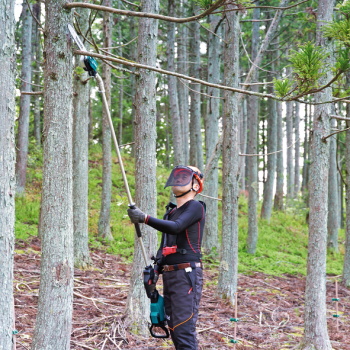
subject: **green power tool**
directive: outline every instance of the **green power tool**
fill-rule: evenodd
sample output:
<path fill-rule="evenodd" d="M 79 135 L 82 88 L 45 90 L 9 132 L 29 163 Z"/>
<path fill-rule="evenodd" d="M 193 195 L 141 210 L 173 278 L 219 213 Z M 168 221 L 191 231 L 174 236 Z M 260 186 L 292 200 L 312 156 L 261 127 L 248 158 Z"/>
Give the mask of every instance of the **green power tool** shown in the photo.
<path fill-rule="evenodd" d="M 150 315 L 151 325 L 149 329 L 152 336 L 156 338 L 169 338 L 169 332 L 166 326 L 166 322 L 164 308 L 164 299 L 159 293 L 156 288 L 156 284 L 154 283 L 155 273 L 155 269 L 150 265 L 145 267 L 143 274 L 144 278 L 144 286 L 148 297 L 151 301 L 150 310 Z"/>

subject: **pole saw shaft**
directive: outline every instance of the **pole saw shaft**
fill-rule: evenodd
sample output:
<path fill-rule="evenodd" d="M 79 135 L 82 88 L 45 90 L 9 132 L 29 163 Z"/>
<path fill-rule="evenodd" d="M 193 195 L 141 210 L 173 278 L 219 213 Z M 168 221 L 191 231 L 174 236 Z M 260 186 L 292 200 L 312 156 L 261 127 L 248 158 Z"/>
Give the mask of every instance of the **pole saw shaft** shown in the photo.
<path fill-rule="evenodd" d="M 100 75 L 96 73 L 95 77 L 101 92 L 102 96 L 103 104 L 107 115 L 108 121 L 110 127 L 113 140 L 117 155 L 125 187 L 129 203 L 129 207 L 132 209 L 135 205 L 132 199 L 125 171 L 121 155 L 112 120 L 107 100 L 105 93 L 105 89 L 103 81 Z M 140 227 L 138 223 L 134 223 L 135 227 L 136 233 L 138 237 L 142 252 L 143 257 L 147 266 L 148 263 L 147 254 L 142 240 L 142 236 Z"/>

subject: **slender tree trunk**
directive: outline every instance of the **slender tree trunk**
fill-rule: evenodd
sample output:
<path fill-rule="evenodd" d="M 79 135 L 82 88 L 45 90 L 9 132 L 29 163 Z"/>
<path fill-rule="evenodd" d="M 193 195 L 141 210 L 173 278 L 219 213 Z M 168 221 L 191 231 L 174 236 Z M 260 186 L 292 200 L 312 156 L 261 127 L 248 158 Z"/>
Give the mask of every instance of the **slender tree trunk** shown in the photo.
<path fill-rule="evenodd" d="M 30 95 L 26 95 L 22 94 L 20 98 L 20 109 L 17 140 L 16 175 L 17 188 L 15 193 L 20 194 L 24 193 L 26 182 L 26 173 L 28 158 L 29 128 L 30 100 Z M 31 63 L 32 63 L 32 18 L 28 4 L 24 0 L 23 5 L 22 19 L 23 17 L 22 40 L 22 54 L 21 59 L 22 63 L 21 76 L 21 91 L 31 91 L 32 67 Z"/>
<path fill-rule="evenodd" d="M 74 78 L 73 119 L 73 194 L 74 240 L 74 262 L 76 267 L 81 268 L 85 268 L 89 266 L 91 262 L 88 244 L 89 239 L 88 236 L 88 161 L 89 137 L 88 133 L 89 129 L 89 97 L 90 89 L 87 80 L 88 74 L 85 72 L 80 74 L 75 73 Z M 85 33 L 88 28 L 89 11 L 77 9 L 79 16 L 77 20 L 83 33 Z"/>
<path fill-rule="evenodd" d="M 136 189 L 136 203 L 139 208 L 145 212 L 156 217 L 156 96 L 156 79 L 154 72 L 145 70 L 139 70 L 139 76 L 136 77 L 136 88 L 134 101 L 135 115 L 135 167 Z M 149 301 L 144 290 L 142 279 L 140 277 L 144 268 L 144 264 L 139 243 L 135 235 L 134 262 L 131 277 L 127 306 L 127 315 L 130 326 L 133 330 L 145 335 L 149 332 L 147 325 L 149 318 Z M 156 65 L 158 21 L 150 18 L 139 18 L 138 54 L 137 61 L 143 64 L 154 66 Z M 157 237 L 156 233 L 151 227 L 144 225 L 142 228 L 143 240 L 146 250 L 150 255 L 156 252 Z M 144 0 L 142 10 L 145 12 L 158 13 L 159 9 L 159 0 Z"/>
<path fill-rule="evenodd" d="M 304 146 L 303 161 L 302 182 L 302 192 L 304 196 L 307 191 L 308 185 L 309 162 L 309 132 L 308 134 L 309 126 L 309 119 L 308 106 L 309 105 L 305 104 L 305 114 L 304 127 L 305 125 L 304 132 Z"/>
<path fill-rule="evenodd" d="M 102 185 L 101 204 L 98 228 L 99 235 L 108 240 L 112 240 L 113 238 L 110 228 L 110 214 L 112 190 L 112 161 L 111 138 L 111 131 L 108 120 L 107 112 L 103 108 L 102 123 L 102 133 L 103 155 L 103 176 Z M 103 21 L 104 33 L 104 47 L 108 48 L 112 46 L 112 17 L 110 13 L 105 12 Z M 105 87 L 105 93 L 109 108 L 111 107 L 111 68 L 108 64 L 103 64 L 103 71 L 102 76 Z M 106 0 L 105 5 L 107 6 L 111 6 L 111 0 Z"/>
<path fill-rule="evenodd" d="M 263 198 L 261 213 L 261 217 L 269 221 L 271 217 L 272 212 L 273 198 L 273 194 L 275 182 L 276 172 L 276 162 L 277 154 L 275 153 L 277 149 L 277 101 L 269 99 L 267 103 L 268 103 L 268 117 L 267 124 L 268 122 L 267 133 L 267 152 L 272 154 L 268 154 L 267 165 L 267 177 L 266 181 L 264 185 Z M 273 72 L 275 69 L 274 65 L 270 66 Z M 267 92 L 271 93 L 274 91 L 269 91 Z"/>
<path fill-rule="evenodd" d="M 284 206 L 283 204 L 284 190 L 284 173 L 283 156 L 283 152 L 278 152 L 276 162 L 276 191 L 274 201 L 274 209 L 278 211 L 282 211 Z M 284 135 L 283 131 L 282 108 L 282 103 L 277 101 L 277 150 L 279 151 L 283 149 L 283 143 Z"/>
<path fill-rule="evenodd" d="M 238 168 L 239 160 L 238 99 L 237 94 L 225 91 L 225 98 L 223 120 L 223 184 L 222 221 L 222 237 L 221 262 L 219 272 L 218 291 L 220 296 L 227 299 L 232 303 L 234 303 L 238 277 Z M 226 16 L 224 50 L 224 84 L 230 86 L 238 86 L 239 60 L 239 12 L 233 11 L 227 11 Z M 233 4 L 227 4 L 224 9 L 229 10 L 235 8 Z"/>
<path fill-rule="evenodd" d="M 247 99 L 243 100 L 240 116 L 241 114 L 240 123 L 240 150 L 242 154 L 246 154 L 247 152 L 247 121 L 248 117 L 247 112 Z M 247 161 L 246 157 L 241 157 L 240 160 L 240 187 L 244 194 L 245 193 L 246 187 L 246 183 L 247 169 L 246 165 Z"/>
<path fill-rule="evenodd" d="M 200 84 L 192 84 L 190 94 L 191 101 L 190 114 L 190 163 L 203 171 L 203 152 L 202 147 L 201 124 L 201 113 Z M 191 38 L 190 43 L 190 73 L 192 77 L 200 78 L 200 26 L 199 22 L 195 21 L 190 23 L 190 34 Z M 193 5 L 193 14 L 198 9 L 198 5 Z"/>
<path fill-rule="evenodd" d="M 205 127 L 206 131 L 206 152 L 207 160 L 214 150 L 219 138 L 219 124 L 220 102 L 219 98 L 220 92 L 218 89 L 208 88 L 207 94 L 213 97 L 208 99 Z M 208 82 L 219 83 L 220 81 L 220 71 L 221 57 L 220 30 L 215 30 L 219 23 L 219 19 L 217 16 L 209 15 L 210 31 L 208 37 Z M 203 251 L 207 253 L 211 252 L 214 248 L 218 249 L 218 203 L 216 199 L 207 199 L 206 202 L 207 207 L 206 222 L 202 246 Z M 212 166 L 215 168 L 205 180 L 205 185 L 204 194 L 213 197 L 218 197 L 218 163 L 217 161 Z"/>
<path fill-rule="evenodd" d="M 286 123 L 287 149 L 287 198 L 290 199 L 294 198 L 294 167 L 293 148 L 294 150 L 293 143 L 293 102 L 288 101 L 290 102 L 286 102 Z"/>
<path fill-rule="evenodd" d="M 12 349 L 12 341 L 15 317 L 14 312 L 13 285 L 14 243 L 15 239 L 14 235 L 15 213 L 15 139 L 14 135 L 15 105 L 15 76 L 16 68 L 15 45 L 14 39 L 15 35 L 14 0 L 0 0 L 0 40 L 0 62 L 2 62 L 2 66 L 0 70 L 0 78 L 2 89 L 0 96 L 0 123 L 1 127 L 0 138 L 0 216 L 0 269 L 1 273 L 0 282 L 0 349 Z"/>
<path fill-rule="evenodd" d="M 44 142 L 43 147 L 44 155 L 41 224 L 42 240 L 42 249 L 40 282 L 38 310 L 32 346 L 32 350 L 54 350 L 59 349 L 66 350 L 70 349 L 70 340 L 72 324 L 73 294 L 73 280 L 74 276 L 73 261 L 73 209 L 72 186 L 72 79 L 73 64 L 72 43 L 67 36 L 67 25 L 72 22 L 72 13 L 63 9 L 64 1 L 60 0 L 47 0 L 45 4 L 46 19 L 44 80 L 45 91 L 44 100 Z"/>
<path fill-rule="evenodd" d="M 295 106 L 295 113 L 294 124 L 295 146 L 295 157 L 294 176 L 294 196 L 297 197 L 299 193 L 300 187 L 300 124 L 300 103 L 296 101 Z"/>
<path fill-rule="evenodd" d="M 39 86 L 41 82 L 41 54 L 42 50 L 41 45 L 41 36 L 38 23 L 34 20 L 32 20 L 32 37 L 33 47 L 32 49 L 34 65 L 33 67 L 34 83 Z M 41 97 L 37 96 L 34 101 L 34 111 L 33 109 L 34 117 L 34 135 L 37 145 L 41 147 L 41 117 L 42 101 Z M 41 14 L 41 0 L 37 0 L 37 2 L 33 6 L 33 13 L 36 19 L 40 20 Z M 39 91 L 40 87 L 36 86 L 36 90 Z"/>
<path fill-rule="evenodd" d="M 346 183 L 348 184 L 346 187 L 346 222 L 345 231 L 346 235 L 345 250 L 343 270 L 343 274 L 342 279 L 344 284 L 348 287 L 350 287 L 350 185 L 349 187 L 350 181 L 350 130 L 346 130 L 346 152 L 345 156 L 346 162 Z M 346 107 L 347 111 L 347 117 L 350 118 L 350 106 L 348 103 Z M 350 127 L 350 122 L 347 122 L 347 127 Z M 347 81 L 348 79 L 348 83 L 350 79 L 348 76 Z"/>
<path fill-rule="evenodd" d="M 255 156 L 248 156 L 247 163 L 248 169 L 248 181 L 247 181 L 249 197 L 248 198 L 248 225 L 247 248 L 248 253 L 253 254 L 255 253 L 258 239 L 258 228 L 257 207 L 259 194 L 258 171 L 258 158 Z M 255 96 L 248 96 L 247 110 L 248 118 L 248 127 L 247 150 L 248 154 L 258 154 L 258 134 L 259 112 L 259 99 Z M 253 62 L 256 58 L 258 53 L 259 33 L 259 22 L 253 22 L 252 45 L 252 53 L 251 55 Z M 257 8 L 253 10 L 253 19 L 258 20 L 260 17 L 260 9 Z M 251 76 L 252 82 L 256 82 L 258 75 L 255 69 Z M 253 85 L 250 90 L 257 92 L 259 86 Z"/>
<path fill-rule="evenodd" d="M 169 110 L 171 118 L 172 134 L 172 139 L 174 154 L 174 165 L 183 164 L 184 159 L 183 154 L 183 144 L 181 128 L 181 122 L 179 108 L 177 89 L 177 77 L 169 75 L 167 78 L 168 82 Z M 176 27 L 174 22 L 167 22 L 168 29 L 167 42 L 167 67 L 169 71 L 175 71 L 175 31 Z M 175 13 L 176 1 L 174 0 L 168 0 L 168 15 L 174 17 Z"/>
<path fill-rule="evenodd" d="M 322 138 L 330 134 L 330 120 L 329 116 L 331 111 L 329 104 L 316 104 L 314 112 L 312 140 L 311 141 L 311 156 L 309 190 L 310 197 L 309 202 L 310 211 L 309 218 L 309 229 L 308 256 L 305 299 L 305 331 L 302 346 L 302 350 L 331 350 L 332 347 L 328 336 L 326 310 L 326 265 L 327 243 L 327 224 L 329 157 L 329 141 L 325 142 Z M 324 48 L 329 54 L 328 63 L 332 56 L 332 46 L 331 39 L 323 37 L 322 28 L 326 23 L 332 20 L 334 1 L 326 0 L 320 0 L 318 5 L 317 16 L 317 33 L 316 44 Z M 315 94 L 315 101 L 319 103 L 332 99 L 332 88 L 328 87 L 321 92 Z M 330 79 L 330 72 L 320 79 L 319 83 L 321 86 Z"/>
<path fill-rule="evenodd" d="M 177 85 L 178 92 L 179 110 L 181 122 L 181 130 L 183 142 L 183 155 L 184 165 L 189 163 L 189 97 L 189 93 L 188 89 L 184 84 L 179 81 Z M 178 27 L 178 35 L 177 39 L 178 57 L 177 68 L 179 73 L 186 75 L 188 75 L 188 55 L 187 51 L 188 45 L 188 29 L 186 24 L 180 24 Z M 187 13 L 187 0 L 182 0 L 181 5 L 178 6 L 178 17 L 185 17 Z"/>
<path fill-rule="evenodd" d="M 327 223 L 328 233 L 328 237 L 327 244 L 329 249 L 335 252 L 339 252 L 338 243 L 338 236 L 340 211 L 339 200 L 338 174 L 337 163 L 337 136 L 335 135 L 328 139 L 329 143 L 329 166 L 328 189 L 328 219 Z M 333 118 L 331 121 L 331 130 L 334 130 L 337 126 L 337 121 Z M 335 114 L 335 110 L 333 110 L 331 114 Z"/>

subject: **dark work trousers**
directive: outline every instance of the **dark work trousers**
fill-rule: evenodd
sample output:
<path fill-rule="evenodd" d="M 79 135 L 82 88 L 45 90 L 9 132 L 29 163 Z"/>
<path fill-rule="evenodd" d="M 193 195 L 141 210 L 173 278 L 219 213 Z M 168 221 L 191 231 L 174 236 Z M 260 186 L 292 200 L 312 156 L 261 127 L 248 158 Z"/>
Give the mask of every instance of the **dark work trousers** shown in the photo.
<path fill-rule="evenodd" d="M 199 304 L 202 292 L 203 280 L 203 273 L 202 268 L 194 268 L 189 273 L 184 269 L 173 271 L 163 272 L 164 299 L 165 309 L 167 322 L 174 345 L 176 350 L 198 350 L 196 330 L 196 324 L 198 317 Z"/>

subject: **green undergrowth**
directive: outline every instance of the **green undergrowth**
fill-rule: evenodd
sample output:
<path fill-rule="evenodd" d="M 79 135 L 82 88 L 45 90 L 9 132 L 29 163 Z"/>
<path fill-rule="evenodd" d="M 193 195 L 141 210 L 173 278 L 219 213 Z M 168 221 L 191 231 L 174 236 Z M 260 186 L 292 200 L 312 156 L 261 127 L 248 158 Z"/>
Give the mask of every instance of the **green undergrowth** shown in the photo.
<path fill-rule="evenodd" d="M 258 223 L 259 235 L 256 253 L 251 255 L 246 252 L 246 243 L 248 227 L 248 211 L 246 198 L 242 196 L 239 202 L 239 273 L 246 274 L 257 272 L 274 275 L 288 274 L 297 275 L 306 275 L 308 235 L 308 228 L 306 222 L 306 209 L 299 203 L 294 203 L 293 208 L 283 212 L 273 212 L 270 222 L 259 218 Z M 132 260 L 135 235 L 134 226 L 130 223 L 127 213 L 128 201 L 117 157 L 113 153 L 112 179 L 111 228 L 113 241 L 107 241 L 98 236 L 98 223 L 102 185 L 102 151 L 100 145 L 95 145 L 90 148 L 89 167 L 89 239 L 91 249 L 102 249 L 109 253 L 118 255 L 128 262 Z M 36 236 L 39 219 L 41 183 L 42 177 L 41 167 L 42 161 L 38 151 L 31 159 L 28 170 L 28 185 L 24 195 L 16 198 L 16 240 L 26 240 L 32 236 Z M 158 165 L 157 169 L 158 217 L 162 217 L 170 196 L 170 190 L 163 188 L 170 170 Z M 327 275 L 340 275 L 342 271 L 345 235 L 343 230 L 339 231 L 339 241 L 340 253 L 329 253 L 327 260 Z M 134 199 L 134 160 L 129 154 L 123 154 L 123 160 L 132 196 Z M 204 257 L 207 267 L 217 269 L 219 265 L 219 253 L 215 253 Z M 221 209 L 218 216 L 221 222 Z M 219 231 L 222 226 L 219 222 Z M 201 196 L 200 200 L 205 200 Z"/>

